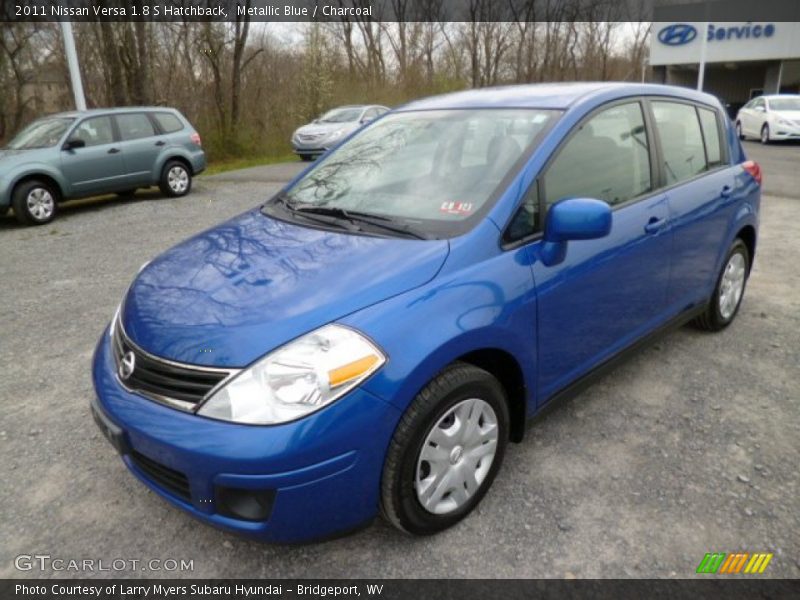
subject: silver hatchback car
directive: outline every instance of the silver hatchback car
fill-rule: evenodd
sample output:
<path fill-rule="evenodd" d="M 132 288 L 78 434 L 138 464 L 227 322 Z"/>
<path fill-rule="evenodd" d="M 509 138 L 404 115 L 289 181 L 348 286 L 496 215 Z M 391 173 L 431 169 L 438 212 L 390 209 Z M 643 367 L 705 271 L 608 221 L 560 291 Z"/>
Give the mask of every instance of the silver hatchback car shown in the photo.
<path fill-rule="evenodd" d="M 351 105 L 332 109 L 314 121 L 297 129 L 292 136 L 293 151 L 304 160 L 308 161 L 312 160 L 340 142 L 351 133 L 365 124 L 381 116 L 391 109 L 380 105 Z"/>
<path fill-rule="evenodd" d="M 18 134 L 0 153 L 0 215 L 13 206 L 15 217 L 24 224 L 36 225 L 47 223 L 55 217 L 59 201 L 69 199 L 107 193 L 130 195 L 138 188 L 158 185 L 165 195 L 175 197 L 185 195 L 191 190 L 192 177 L 206 168 L 206 160 L 199 134 L 178 110 L 162 107 L 137 107 L 93 110 L 55 114 L 36 120 Z"/>

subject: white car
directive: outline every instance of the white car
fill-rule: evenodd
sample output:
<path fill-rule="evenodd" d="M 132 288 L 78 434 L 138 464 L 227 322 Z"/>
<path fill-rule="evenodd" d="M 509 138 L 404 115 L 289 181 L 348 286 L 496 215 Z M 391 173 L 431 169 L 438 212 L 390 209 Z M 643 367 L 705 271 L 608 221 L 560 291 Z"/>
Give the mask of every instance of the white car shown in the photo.
<path fill-rule="evenodd" d="M 741 140 L 750 137 L 758 138 L 765 144 L 777 140 L 800 139 L 800 95 L 781 94 L 760 96 L 751 100 L 740 109 L 736 117 L 736 130 Z"/>

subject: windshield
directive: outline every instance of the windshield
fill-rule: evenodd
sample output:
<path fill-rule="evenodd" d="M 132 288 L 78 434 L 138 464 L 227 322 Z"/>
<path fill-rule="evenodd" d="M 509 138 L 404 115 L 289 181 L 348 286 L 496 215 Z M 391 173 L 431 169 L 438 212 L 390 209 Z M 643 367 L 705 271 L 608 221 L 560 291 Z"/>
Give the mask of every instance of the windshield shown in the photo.
<path fill-rule="evenodd" d="M 57 144 L 70 125 L 75 120 L 72 118 L 45 118 L 33 122 L 24 129 L 8 143 L 8 148 L 13 149 L 29 149 L 49 147 Z"/>
<path fill-rule="evenodd" d="M 486 206 L 504 178 L 532 145 L 556 111 L 532 109 L 471 109 L 467 110 L 441 110 L 393 113 L 363 130 L 324 159 L 279 198 L 290 207 L 338 209 L 390 218 L 429 235 L 449 236 L 468 229 L 466 222 Z"/>
<path fill-rule="evenodd" d="M 800 111 L 800 97 L 788 97 L 786 98 L 774 98 L 769 100 L 770 108 L 775 111 Z"/>
<path fill-rule="evenodd" d="M 363 108 L 343 108 L 341 109 L 334 109 L 324 114 L 318 121 L 322 123 L 340 123 L 357 121 L 362 113 Z"/>

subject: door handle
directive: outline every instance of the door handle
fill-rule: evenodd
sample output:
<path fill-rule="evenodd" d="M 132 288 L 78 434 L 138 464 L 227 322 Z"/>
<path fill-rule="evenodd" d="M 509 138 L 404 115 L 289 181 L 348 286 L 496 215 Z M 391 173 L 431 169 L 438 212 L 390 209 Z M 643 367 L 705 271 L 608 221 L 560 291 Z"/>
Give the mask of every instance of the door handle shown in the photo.
<path fill-rule="evenodd" d="M 160 141 L 155 142 L 155 146 L 164 146 L 165 144 L 166 143 L 162 140 L 158 140 Z"/>
<path fill-rule="evenodd" d="M 110 154 L 115 154 L 120 152 L 119 148 L 112 148 L 108 150 L 109 155 Z"/>
<path fill-rule="evenodd" d="M 724 198 L 726 198 L 730 196 L 732 191 L 731 187 L 727 185 L 725 185 L 721 190 L 720 195 Z"/>
<path fill-rule="evenodd" d="M 665 218 L 660 218 L 653 216 L 644 227 L 644 231 L 649 234 L 653 234 L 658 232 L 660 230 L 666 225 L 667 219 Z"/>

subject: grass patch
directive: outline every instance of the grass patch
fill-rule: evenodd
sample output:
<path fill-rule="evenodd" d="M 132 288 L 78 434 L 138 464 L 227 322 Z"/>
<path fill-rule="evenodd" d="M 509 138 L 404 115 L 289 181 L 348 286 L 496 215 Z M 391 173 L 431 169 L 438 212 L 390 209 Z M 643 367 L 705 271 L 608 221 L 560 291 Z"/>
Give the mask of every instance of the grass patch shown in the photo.
<path fill-rule="evenodd" d="M 228 159 L 211 162 L 204 172 L 200 175 L 211 175 L 229 171 L 264 165 L 271 164 L 289 162 L 296 162 L 299 160 L 297 156 L 290 154 L 277 155 L 246 157 L 242 158 Z"/>

